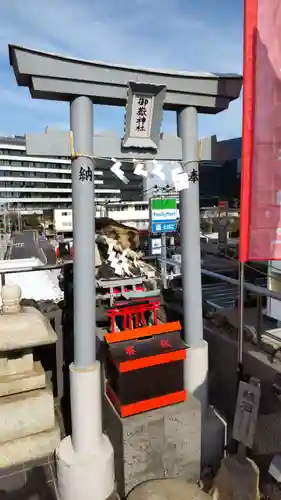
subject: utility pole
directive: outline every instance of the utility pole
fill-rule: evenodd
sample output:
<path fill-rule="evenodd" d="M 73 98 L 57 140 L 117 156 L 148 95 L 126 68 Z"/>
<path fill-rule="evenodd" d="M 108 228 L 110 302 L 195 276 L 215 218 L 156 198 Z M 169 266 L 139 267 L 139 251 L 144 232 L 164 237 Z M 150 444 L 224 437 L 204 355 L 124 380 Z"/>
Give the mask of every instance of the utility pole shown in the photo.
<path fill-rule="evenodd" d="M 8 233 L 11 234 L 11 221 L 9 211 L 8 213 L 8 224 L 7 225 L 8 229 Z"/>
<path fill-rule="evenodd" d="M 107 219 L 109 212 L 109 202 L 110 201 L 106 200 L 104 206 L 104 217 L 106 217 Z"/>
<path fill-rule="evenodd" d="M 20 233 L 21 229 L 21 215 L 20 210 L 18 205 L 17 215 L 18 219 L 18 230 Z"/>
<path fill-rule="evenodd" d="M 166 233 L 161 233 L 161 259 L 163 259 L 163 261 L 161 263 L 161 275 L 163 287 L 165 289 L 167 289 L 167 264 L 165 261 L 167 258 L 166 236 Z"/>

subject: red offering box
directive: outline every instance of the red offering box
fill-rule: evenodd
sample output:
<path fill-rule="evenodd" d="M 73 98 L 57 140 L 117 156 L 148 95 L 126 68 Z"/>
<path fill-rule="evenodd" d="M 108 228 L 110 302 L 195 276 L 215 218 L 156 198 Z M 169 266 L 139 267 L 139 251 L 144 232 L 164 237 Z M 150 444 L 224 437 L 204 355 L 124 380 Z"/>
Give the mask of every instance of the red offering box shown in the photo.
<path fill-rule="evenodd" d="M 105 334 L 105 340 L 107 345 L 106 366 L 107 383 L 106 391 L 109 398 L 122 418 L 146 411 L 181 402 L 186 399 L 186 392 L 184 388 L 183 365 L 186 355 L 186 347 L 180 335 L 181 327 L 179 322 L 162 324 L 120 332 Z"/>

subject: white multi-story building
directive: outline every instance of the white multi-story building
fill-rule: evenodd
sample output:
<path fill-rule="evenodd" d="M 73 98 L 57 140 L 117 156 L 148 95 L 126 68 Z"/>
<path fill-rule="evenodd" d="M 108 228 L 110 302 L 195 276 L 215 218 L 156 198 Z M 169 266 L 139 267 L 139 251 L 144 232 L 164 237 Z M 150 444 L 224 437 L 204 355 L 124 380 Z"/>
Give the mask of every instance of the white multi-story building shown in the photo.
<path fill-rule="evenodd" d="M 7 138 L 0 137 L 0 205 L 9 204 L 9 207 L 24 211 L 40 212 L 52 209 L 68 209 L 72 207 L 71 188 L 71 161 L 67 158 L 32 157 L 26 154 L 25 137 L 16 136 Z M 143 180 L 133 174 L 133 165 L 129 163 L 123 163 L 122 168 L 131 182 L 128 186 L 122 183 L 109 169 L 110 165 L 106 160 L 97 160 L 94 173 L 94 180 L 96 201 L 101 203 L 106 201 L 129 200 L 143 200 Z"/>
<path fill-rule="evenodd" d="M 19 212 L 42 212 L 46 210 L 57 210 L 57 218 L 58 226 L 70 227 L 70 211 L 72 207 L 71 188 L 71 163 L 69 158 L 60 158 L 36 157 L 27 155 L 24 137 L 13 136 L 15 137 L 0 137 L 0 209 L 8 205 L 9 210 L 13 209 Z M 133 224 L 137 227 L 141 228 L 148 225 L 149 216 L 147 203 L 143 200 L 159 194 L 152 189 L 147 190 L 143 178 L 133 174 L 134 166 L 132 162 L 122 162 L 122 169 L 129 180 L 129 184 L 122 183 L 110 170 L 113 161 L 102 159 L 95 159 L 94 179 L 96 206 L 96 215 L 103 210 L 104 205 L 108 206 L 109 215 L 121 222 Z M 237 169 L 237 162 L 241 140 L 228 141 L 232 145 L 236 145 L 234 151 L 230 151 L 229 156 L 234 157 L 233 161 L 208 161 L 200 162 L 200 206 L 215 206 L 217 200 L 230 200 L 239 196 L 240 181 Z M 109 207 L 114 201 L 116 206 Z"/>
<path fill-rule="evenodd" d="M 134 202 L 114 202 L 106 204 L 102 206 L 96 205 L 96 216 L 97 218 L 106 216 L 115 220 L 116 221 L 129 226 L 134 227 L 139 230 L 149 230 L 149 202 L 147 201 Z M 54 211 L 54 228 L 57 233 L 63 233 L 72 232 L 72 210 L 64 210 L 58 209 Z M 179 219 L 179 209 L 177 216 Z"/>
<path fill-rule="evenodd" d="M 139 230 L 148 230 L 150 224 L 149 201 L 129 201 L 127 202 L 115 202 L 105 203 L 101 205 L 97 204 L 95 214 L 97 218 L 102 217 L 108 217 L 118 222 L 135 228 Z M 72 232 L 72 210 L 55 209 L 53 214 L 54 228 L 57 233 L 63 233 Z M 200 211 L 201 219 L 208 219 L 212 217 L 218 217 L 218 209 L 202 207 Z M 232 208 L 229 212 L 233 217 L 239 217 L 239 212 Z M 180 217 L 179 208 L 179 199 L 177 199 L 177 221 Z M 217 237 L 217 233 L 215 233 L 213 237 Z"/>

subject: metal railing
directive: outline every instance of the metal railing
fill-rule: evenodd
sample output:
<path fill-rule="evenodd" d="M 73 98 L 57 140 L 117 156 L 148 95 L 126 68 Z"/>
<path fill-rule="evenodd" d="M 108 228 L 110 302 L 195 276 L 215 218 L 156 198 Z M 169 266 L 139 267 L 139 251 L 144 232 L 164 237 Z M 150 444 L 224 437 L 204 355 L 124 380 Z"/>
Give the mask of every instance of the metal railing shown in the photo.
<path fill-rule="evenodd" d="M 244 284 L 244 288 L 249 291 L 257 295 L 265 296 L 281 301 L 281 293 L 275 292 L 258 285 L 255 285 L 245 281 Z M 204 269 L 200 269 L 202 274 L 221 281 L 234 285 L 239 286 L 239 280 L 234 278 L 229 277 L 215 272 Z M 181 261 L 175 261 L 171 259 L 166 259 L 158 258 L 158 260 L 174 267 L 181 267 Z"/>
<path fill-rule="evenodd" d="M 276 292 L 268 289 L 267 288 L 244 281 L 244 289 L 247 291 L 252 293 L 257 296 L 257 343 L 259 347 L 261 345 L 262 325 L 262 302 L 261 298 L 264 297 L 272 298 L 281 302 L 281 293 Z M 5 283 L 5 275 L 8 274 L 22 273 L 38 271 L 61 269 L 74 261 L 70 260 L 61 263 L 50 265 L 50 264 L 39 266 L 34 266 L 19 268 L 0 270 L 1 280 L 2 287 Z M 204 275 L 214 279 L 214 280 L 224 282 L 234 286 L 239 287 L 239 280 L 222 274 L 204 269 L 201 269 L 202 276 Z M 180 268 L 182 264 L 178 261 L 175 261 L 171 259 L 164 259 L 158 256 L 157 260 L 170 266 Z"/>
<path fill-rule="evenodd" d="M 71 264 L 74 262 L 71 260 L 56 264 L 50 264 L 39 266 L 34 266 L 19 268 L 0 270 L 1 276 L 8 274 L 18 273 L 59 269 L 63 268 L 66 265 Z M 258 285 L 253 284 L 245 281 L 244 284 L 244 288 L 248 291 L 252 292 L 257 295 L 264 296 L 275 299 L 276 300 L 281 301 L 281 293 L 275 292 Z M 201 274 L 208 276 L 217 280 L 222 281 L 234 285 L 239 286 L 239 280 L 211 271 L 205 269 L 201 269 Z M 165 263 L 174 267 L 181 267 L 181 262 L 170 259 L 164 259 L 158 256 L 157 261 Z"/>
<path fill-rule="evenodd" d="M 40 266 L 31 266 L 29 267 L 8 269 L 2 270 L 0 268 L 1 282 L 2 286 L 6 285 L 5 284 L 5 275 L 8 274 L 23 273 L 27 272 L 42 271 L 58 269 L 60 269 L 69 264 L 73 264 L 73 261 L 65 261 L 64 263 L 54 264 L 52 265 L 48 264 Z"/>
<path fill-rule="evenodd" d="M 270 290 L 267 288 L 244 281 L 243 284 L 245 290 L 257 296 L 257 307 L 256 305 L 257 315 L 256 329 L 257 337 L 257 346 L 260 348 L 262 345 L 262 320 L 263 312 L 262 297 L 266 297 L 280 301 L 281 301 L 281 293 Z M 224 282 L 237 287 L 239 291 L 240 282 L 239 280 L 222 274 L 204 269 L 200 269 L 203 276 L 207 276 L 217 281 Z M 181 268 L 181 262 L 170 259 L 165 259 L 159 258 L 158 260 L 166 264 L 174 267 Z M 267 336 L 272 338 L 272 339 L 281 343 L 281 339 L 268 332 Z M 277 348 L 273 354 L 272 359 L 273 359 L 277 351 L 281 349 L 281 348 Z"/>

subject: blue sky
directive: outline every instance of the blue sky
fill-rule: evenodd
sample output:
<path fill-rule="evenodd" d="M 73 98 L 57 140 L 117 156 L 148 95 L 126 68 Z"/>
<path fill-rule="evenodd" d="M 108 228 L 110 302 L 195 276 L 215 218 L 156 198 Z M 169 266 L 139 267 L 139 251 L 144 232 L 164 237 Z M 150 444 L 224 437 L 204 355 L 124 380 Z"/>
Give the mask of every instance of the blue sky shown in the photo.
<path fill-rule="evenodd" d="M 243 0 L 0 0 L 1 29 L 0 34 L 0 135 L 19 135 L 28 132 L 44 131 L 46 125 L 68 128 L 68 104 L 31 99 L 27 89 L 17 87 L 14 75 L 8 61 L 8 43 L 16 44 L 88 59 L 142 66 L 177 69 L 181 70 L 228 73 L 242 73 L 242 18 Z M 201 137 L 216 134 L 221 139 L 239 136 L 241 132 L 241 99 L 231 104 L 228 110 L 216 116 L 201 116 L 199 120 L 199 132 Z M 120 135 L 123 129 L 123 109 L 119 108 L 97 107 L 95 115 L 95 127 L 100 130 L 114 130 Z M 164 113 L 163 131 L 175 132 L 175 117 L 173 113 Z"/>

